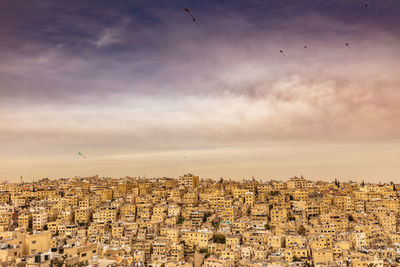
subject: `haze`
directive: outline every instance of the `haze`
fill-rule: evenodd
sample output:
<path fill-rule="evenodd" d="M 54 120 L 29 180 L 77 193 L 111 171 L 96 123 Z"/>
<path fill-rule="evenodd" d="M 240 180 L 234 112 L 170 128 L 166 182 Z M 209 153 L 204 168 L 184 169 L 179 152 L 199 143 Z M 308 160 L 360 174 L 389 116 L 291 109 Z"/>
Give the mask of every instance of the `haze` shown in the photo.
<path fill-rule="evenodd" d="M 299 174 L 312 179 L 330 180 L 334 178 L 373 181 L 400 181 L 400 13 L 400 2 L 393 0 L 368 1 L 370 9 L 366 12 L 363 1 L 292 0 L 288 1 L 24 1 L 0 1 L 0 180 L 16 181 L 21 174 L 25 179 L 97 175 L 105 176 L 177 176 L 190 171 L 202 177 L 248 178 L 254 175 L 258 179 L 285 179 Z M 196 26 L 183 8 L 189 8 L 201 26 Z M 80 157 L 77 152 L 85 153 L 87 160 Z"/>

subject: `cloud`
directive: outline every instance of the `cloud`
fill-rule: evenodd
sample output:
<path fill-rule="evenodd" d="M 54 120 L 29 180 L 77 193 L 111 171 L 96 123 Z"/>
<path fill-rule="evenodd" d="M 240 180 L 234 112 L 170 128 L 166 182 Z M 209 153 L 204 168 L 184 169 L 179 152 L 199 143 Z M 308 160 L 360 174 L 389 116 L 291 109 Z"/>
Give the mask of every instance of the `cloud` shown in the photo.
<path fill-rule="evenodd" d="M 397 127 L 385 121 L 397 121 L 398 105 L 399 64 L 394 58 L 399 55 L 398 38 L 386 32 L 374 32 L 370 37 L 364 37 L 363 29 L 353 24 L 353 38 L 357 39 L 352 50 L 346 48 L 343 43 L 349 37 L 335 34 L 335 30 L 309 40 L 298 29 L 272 32 L 266 39 L 262 30 L 255 30 L 246 38 L 234 35 L 228 37 L 228 41 L 222 37 L 200 40 L 187 38 L 190 32 L 174 32 L 173 41 L 158 50 L 142 54 L 134 51 L 127 53 L 76 55 L 62 48 L 47 49 L 31 55 L 10 55 L 0 63 L 3 85 L 0 89 L 5 97 L 14 104 L 29 105 L 20 115 L 26 127 L 39 118 L 33 125 L 39 129 L 23 128 L 12 128 L 13 135 L 19 132 L 26 134 L 46 132 L 57 140 L 56 131 L 81 133 L 86 136 L 86 128 L 100 129 L 105 136 L 115 136 L 101 143 L 114 142 L 128 122 L 142 133 L 149 132 L 161 133 L 158 138 L 151 133 L 149 139 L 164 142 L 163 137 L 176 135 L 178 140 L 185 140 L 185 135 L 203 142 L 219 143 L 223 139 L 228 143 L 236 144 L 247 140 L 277 140 L 314 138 L 343 140 L 359 138 L 367 139 L 396 138 Z M 130 109 L 129 106 L 137 106 L 149 112 L 140 115 L 143 121 L 126 121 L 127 114 L 138 116 L 136 109 Z M 313 17 L 313 21 L 332 29 L 339 28 L 334 21 Z M 120 123 L 108 131 L 101 128 L 114 120 Z M 288 54 L 283 58 L 279 53 L 282 45 Z M 46 115 L 40 116 L 42 104 L 46 106 Z M 57 125 L 61 118 L 66 121 L 65 127 Z M 310 45 L 307 51 L 302 46 L 306 41 Z M 240 32 L 251 26 L 244 23 Z M 134 130 L 128 127 L 129 135 L 135 135 Z M 368 131 L 370 125 L 381 126 Z M 204 119 L 204 114 L 212 114 L 211 118 Z M 169 116 L 178 116 L 171 122 Z M 376 39 L 381 40 L 385 44 L 377 43 Z M 160 38 L 169 40 L 167 35 Z M 11 120 L 3 125 L 11 125 Z"/>
<path fill-rule="evenodd" d="M 113 28 L 109 28 L 107 29 L 106 29 L 100 38 L 95 42 L 96 46 L 101 47 L 108 46 L 119 42 L 120 41 L 119 36 L 120 34 L 118 29 Z"/>
<path fill-rule="evenodd" d="M 42 14 L 44 9 L 54 9 L 57 16 L 55 24 L 46 23 L 54 16 L 45 12 L 43 17 L 27 17 L 37 28 L 33 31 L 26 22 L 8 17 L 8 29 L 0 28 L 5 37 L 0 50 L 0 154 L 31 157 L 36 154 L 60 155 L 82 150 L 96 151 L 98 156 L 167 151 L 260 146 L 278 143 L 320 142 L 330 143 L 399 141 L 400 126 L 400 63 L 399 35 L 389 27 L 389 19 L 371 15 L 370 22 L 366 22 L 363 14 L 346 11 L 341 15 L 339 6 L 334 6 L 329 16 L 325 16 L 323 1 L 314 1 L 313 5 L 302 2 L 298 4 L 265 6 L 260 1 L 260 10 L 247 6 L 243 9 L 225 7 L 224 12 L 209 1 L 195 9 L 201 28 L 194 27 L 187 15 L 178 7 L 159 7 L 140 5 L 134 8 L 94 9 L 87 16 L 74 12 L 82 7 L 76 3 L 64 10 L 59 6 L 51 4 L 33 8 L 33 14 Z M 270 16 L 260 17 L 260 11 L 267 12 Z M 287 53 L 284 58 L 278 51 L 282 49 Z M 352 50 L 345 46 L 345 42 L 351 42 Z M 24 12 L 22 7 L 14 12 Z"/>

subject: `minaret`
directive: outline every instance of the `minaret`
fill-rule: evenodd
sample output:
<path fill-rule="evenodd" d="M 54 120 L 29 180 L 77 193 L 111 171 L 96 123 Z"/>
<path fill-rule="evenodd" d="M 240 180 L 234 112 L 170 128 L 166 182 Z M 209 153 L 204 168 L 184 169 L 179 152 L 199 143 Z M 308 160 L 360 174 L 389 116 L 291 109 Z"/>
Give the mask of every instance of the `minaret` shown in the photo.
<path fill-rule="evenodd" d="M 22 185 L 23 181 L 23 176 L 21 174 L 20 178 L 20 182 Z"/>
<path fill-rule="evenodd" d="M 32 178 L 32 192 L 36 192 L 35 186 L 34 183 L 35 185 L 35 180 L 36 179 Z"/>

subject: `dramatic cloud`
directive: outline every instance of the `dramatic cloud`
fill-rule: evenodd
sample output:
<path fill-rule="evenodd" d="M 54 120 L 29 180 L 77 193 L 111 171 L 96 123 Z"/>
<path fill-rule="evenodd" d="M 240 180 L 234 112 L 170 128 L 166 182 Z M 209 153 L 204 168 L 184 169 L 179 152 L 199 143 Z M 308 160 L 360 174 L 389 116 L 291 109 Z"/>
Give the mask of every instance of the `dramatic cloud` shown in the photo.
<path fill-rule="evenodd" d="M 103 164 L 101 170 L 109 175 L 125 175 L 122 169 L 147 171 L 149 175 L 176 175 L 186 170 L 174 167 L 182 159 L 182 153 L 195 155 L 190 168 L 201 173 L 239 177 L 253 172 L 263 175 L 263 164 L 270 156 L 258 150 L 253 153 L 255 147 L 269 147 L 279 144 L 285 147 L 282 159 L 269 166 L 272 175 L 283 176 L 303 170 L 316 177 L 346 174 L 334 170 L 340 167 L 358 178 L 378 173 L 378 166 L 354 170 L 358 163 L 355 158 L 353 167 L 338 164 L 322 170 L 317 159 L 312 166 L 301 168 L 286 146 L 300 152 L 312 142 L 312 149 L 306 149 L 309 156 L 318 150 L 318 146 L 329 147 L 322 156 L 339 158 L 345 150 L 331 151 L 333 145 L 352 144 L 372 157 L 382 152 L 389 166 L 399 152 L 375 145 L 381 141 L 396 146 L 400 138 L 400 32 L 394 25 L 399 22 L 400 7 L 396 1 L 383 1 L 371 6 L 370 12 L 366 14 L 362 3 L 327 3 L 323 1 L 293 1 L 288 3 L 255 1 L 218 3 L 213 1 L 190 5 L 178 2 L 172 5 L 125 2 L 110 6 L 107 1 L 100 1 L 96 7 L 76 1 L 69 3 L 17 1 L 0 3 L 2 15 L 0 21 L 0 144 L 2 148 L 0 154 L 5 176 L 15 177 L 21 172 L 37 175 L 73 175 L 65 165 L 69 165 L 76 174 L 96 172 L 96 164 Z M 91 166 L 79 166 L 68 156 L 83 150 L 89 151 L 97 161 Z M 239 147 L 243 157 L 251 153 L 251 162 L 246 160 L 249 170 L 226 170 L 240 161 Z M 191 7 L 201 25 L 198 29 L 183 11 L 183 7 Z M 393 177 L 400 169 L 387 168 L 385 175 Z M 135 158 L 137 166 L 125 165 L 128 158 Z M 275 155 L 281 154 L 278 148 L 270 150 Z M 171 161 L 161 161 L 161 155 L 169 157 Z M 286 163 L 288 171 L 280 171 Z M 344 46 L 347 41 L 352 48 Z"/>

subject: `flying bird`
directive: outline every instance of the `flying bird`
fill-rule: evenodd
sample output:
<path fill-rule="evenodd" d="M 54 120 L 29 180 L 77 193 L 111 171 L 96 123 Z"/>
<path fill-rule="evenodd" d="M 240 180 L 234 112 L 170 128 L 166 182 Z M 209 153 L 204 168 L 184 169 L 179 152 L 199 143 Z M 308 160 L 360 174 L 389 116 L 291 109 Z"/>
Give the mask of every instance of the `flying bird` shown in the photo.
<path fill-rule="evenodd" d="M 80 152 L 78 152 L 78 156 L 79 155 L 86 159 L 86 157 Z"/>
<path fill-rule="evenodd" d="M 368 3 L 365 3 L 364 6 L 367 12 L 368 12 Z"/>
<path fill-rule="evenodd" d="M 307 45 L 305 45 L 304 48 L 307 49 L 308 49 Z"/>
<path fill-rule="evenodd" d="M 348 43 L 344 44 L 349 48 L 351 49 L 350 44 Z"/>
<path fill-rule="evenodd" d="M 280 50 L 280 52 L 284 57 L 285 55 L 285 54 L 283 50 Z"/>
<path fill-rule="evenodd" d="M 183 9 L 186 11 L 184 12 L 187 12 L 191 17 L 193 21 L 197 26 L 198 28 L 199 26 L 199 25 L 196 19 L 191 13 L 191 11 L 187 8 Z"/>

